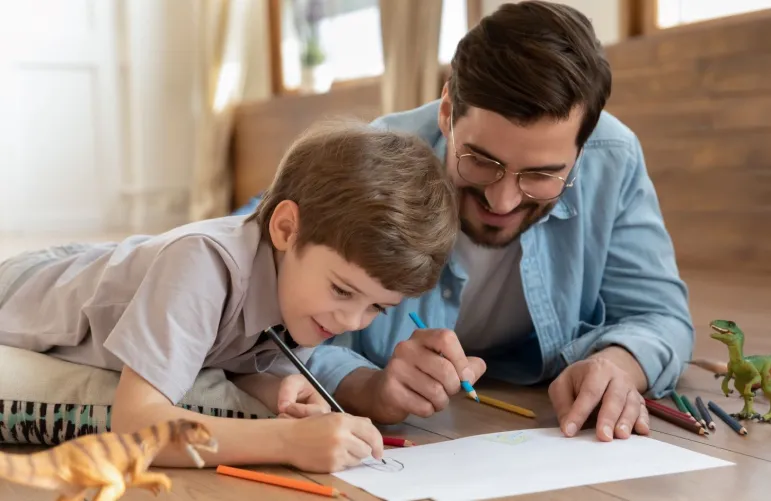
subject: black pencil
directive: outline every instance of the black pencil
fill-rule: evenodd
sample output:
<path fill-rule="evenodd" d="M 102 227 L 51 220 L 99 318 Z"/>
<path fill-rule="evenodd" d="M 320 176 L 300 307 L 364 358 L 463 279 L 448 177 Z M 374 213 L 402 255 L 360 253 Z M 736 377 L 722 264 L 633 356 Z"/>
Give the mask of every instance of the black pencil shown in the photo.
<path fill-rule="evenodd" d="M 716 426 L 708 410 L 700 396 L 695 397 L 695 402 L 698 409 L 706 424 L 710 429 L 715 430 Z"/>
<path fill-rule="evenodd" d="M 310 372 L 285 343 L 281 338 L 280 334 L 276 331 L 276 327 L 271 327 L 264 331 L 269 334 L 280 349 L 329 404 L 332 410 L 337 412 L 344 413 L 343 409 L 315 378 Z M 282 326 L 279 326 L 280 330 L 290 336 L 288 331 Z"/>
<path fill-rule="evenodd" d="M 732 417 L 726 412 L 716 404 L 712 401 L 708 401 L 708 407 L 730 427 L 736 432 L 741 435 L 747 435 L 748 431 L 740 422 Z"/>

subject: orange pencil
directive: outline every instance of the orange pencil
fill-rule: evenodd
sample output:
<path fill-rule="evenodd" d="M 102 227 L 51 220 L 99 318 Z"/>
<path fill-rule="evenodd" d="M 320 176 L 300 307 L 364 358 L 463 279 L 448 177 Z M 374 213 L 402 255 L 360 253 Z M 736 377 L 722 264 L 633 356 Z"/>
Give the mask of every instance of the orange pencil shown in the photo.
<path fill-rule="evenodd" d="M 336 489 L 332 487 L 316 484 L 312 482 L 296 480 L 281 476 L 274 475 L 222 465 L 218 465 L 216 471 L 217 473 L 235 477 L 289 488 L 297 490 L 329 497 L 340 497 L 341 493 Z"/>

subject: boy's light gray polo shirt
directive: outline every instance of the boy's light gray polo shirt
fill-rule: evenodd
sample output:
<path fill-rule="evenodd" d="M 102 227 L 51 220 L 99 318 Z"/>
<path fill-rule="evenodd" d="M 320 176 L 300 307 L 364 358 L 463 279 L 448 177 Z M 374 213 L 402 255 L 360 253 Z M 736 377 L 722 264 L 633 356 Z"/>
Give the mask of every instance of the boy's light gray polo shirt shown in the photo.
<path fill-rule="evenodd" d="M 266 371 L 282 376 L 296 371 L 291 363 L 266 336 L 258 337 L 267 327 L 282 323 L 278 301 L 276 272 L 271 243 L 261 239 L 257 222 L 244 223 L 245 216 L 230 216 L 191 223 L 156 236 L 134 236 L 117 243 L 62 246 L 22 255 L 6 263 L 27 266 L 28 273 L 9 287 L 7 297 L 0 299 L 0 344 L 42 352 L 69 361 L 119 371 L 128 365 L 176 404 L 192 386 L 201 368 L 219 368 L 239 373 Z M 306 363 L 313 349 L 294 347 L 298 358 Z"/>

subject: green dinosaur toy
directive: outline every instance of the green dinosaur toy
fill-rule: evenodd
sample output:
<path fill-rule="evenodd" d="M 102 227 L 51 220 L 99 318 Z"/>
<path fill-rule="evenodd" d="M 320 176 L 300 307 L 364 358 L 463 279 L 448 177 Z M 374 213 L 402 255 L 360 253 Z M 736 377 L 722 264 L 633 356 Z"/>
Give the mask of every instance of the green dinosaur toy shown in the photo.
<path fill-rule="evenodd" d="M 766 397 L 771 401 L 771 356 L 743 356 L 744 334 L 734 321 L 726 320 L 714 320 L 709 324 L 713 331 L 710 335 L 713 339 L 718 340 L 727 345 L 729 353 L 729 361 L 727 367 L 727 372 L 724 376 L 721 386 L 723 393 L 727 396 L 734 391 L 728 388 L 729 380 L 734 379 L 734 387 L 740 394 L 744 401 L 744 406 L 741 412 L 731 415 L 739 419 L 756 419 L 767 422 L 771 422 L 771 410 L 763 416 L 753 410 L 754 393 L 751 389 L 753 385 L 759 383 Z"/>

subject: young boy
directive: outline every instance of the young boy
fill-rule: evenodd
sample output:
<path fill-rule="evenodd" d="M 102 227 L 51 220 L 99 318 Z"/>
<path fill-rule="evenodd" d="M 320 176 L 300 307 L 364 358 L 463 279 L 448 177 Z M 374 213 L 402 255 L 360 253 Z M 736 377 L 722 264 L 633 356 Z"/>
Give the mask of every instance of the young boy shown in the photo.
<path fill-rule="evenodd" d="M 61 246 L 18 256 L 0 264 L 0 344 L 42 352 L 70 361 L 122 372 L 112 410 L 112 430 L 131 431 L 163 419 L 190 418 L 207 425 L 219 442 L 219 452 L 204 457 L 208 464 L 285 463 L 307 471 L 334 472 L 355 464 L 367 456 L 382 457 L 382 437 L 368 419 L 328 412 L 329 408 L 263 331 L 281 323 L 292 336 L 286 340 L 304 363 L 309 358 L 312 347 L 337 334 L 366 327 L 373 319 L 408 296 L 417 296 L 433 287 L 452 248 L 458 226 L 455 190 L 431 148 L 415 136 L 377 130 L 362 124 L 316 127 L 297 140 L 282 161 L 273 182 L 255 213 L 249 217 L 233 216 L 190 223 L 156 236 L 134 236 L 117 243 Z M 174 406 L 192 386 L 199 370 L 211 367 L 226 369 L 236 385 L 278 413 L 299 419 L 240 420 L 200 415 Z M 160 466 L 192 466 L 185 454 L 167 450 L 153 463 Z"/>

